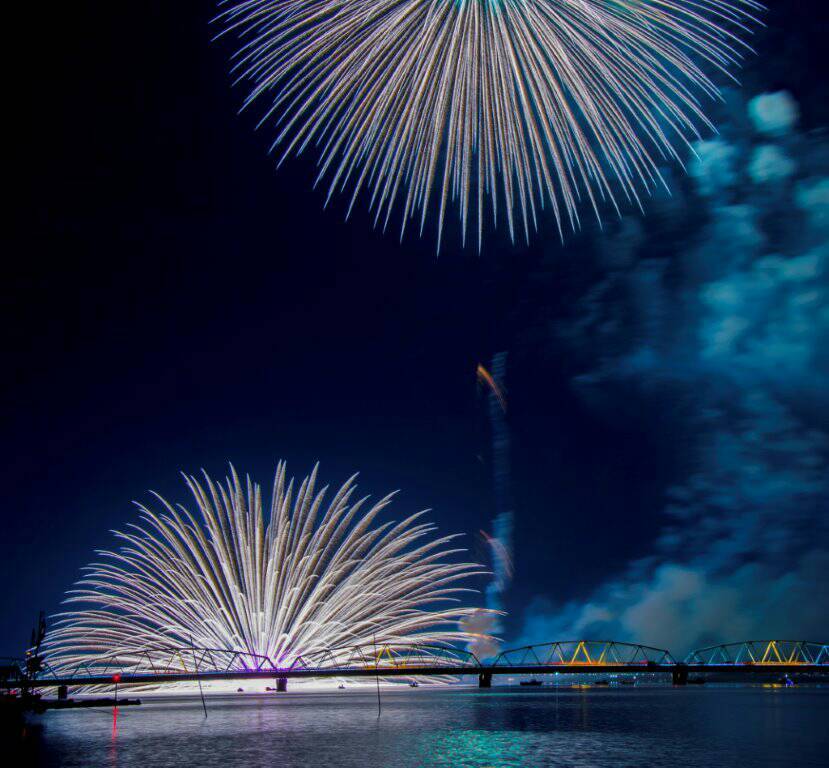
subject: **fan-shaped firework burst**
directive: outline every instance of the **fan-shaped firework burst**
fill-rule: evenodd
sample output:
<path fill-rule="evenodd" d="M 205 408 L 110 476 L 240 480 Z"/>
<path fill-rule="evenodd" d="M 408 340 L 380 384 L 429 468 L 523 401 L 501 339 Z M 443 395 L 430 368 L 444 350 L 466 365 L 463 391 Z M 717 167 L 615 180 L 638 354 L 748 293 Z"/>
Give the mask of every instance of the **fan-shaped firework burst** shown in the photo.
<path fill-rule="evenodd" d="M 396 201 L 402 205 L 401 237 L 408 219 L 418 216 L 420 231 L 433 198 L 438 206 L 438 246 L 448 203 L 457 200 L 464 234 L 471 209 L 476 207 L 479 248 L 485 195 L 497 222 L 500 197 L 512 237 L 518 220 L 526 235 L 545 202 L 551 205 L 561 233 L 561 220 L 578 225 L 577 202 L 586 195 L 598 215 L 597 197 L 614 201 L 618 193 L 638 202 L 638 190 L 658 181 L 657 158 L 679 158 L 673 144 L 697 135 L 697 127 L 708 124 L 696 96 L 718 93 L 706 70 L 728 71 L 748 48 L 741 39 L 761 5 L 749 0 L 227 0 L 221 19 L 243 37 L 234 72 L 252 85 L 247 102 L 269 101 L 262 123 L 272 121 L 278 130 L 274 145 L 286 155 L 317 143 L 321 152 L 319 178 L 329 177 L 329 196 L 338 188 L 351 188 L 351 206 L 362 189 L 367 189 L 377 218 L 385 228 Z"/>
<path fill-rule="evenodd" d="M 354 501 L 354 477 L 344 484 L 324 507 L 327 488 L 315 491 L 317 469 L 295 489 L 282 464 L 278 465 L 268 520 L 264 515 L 260 488 L 248 478 L 243 485 L 233 470 L 224 487 L 205 476 L 203 483 L 192 477 L 185 478 L 201 514 L 200 521 L 182 506 L 174 507 L 158 497 L 164 511 L 156 512 L 140 504 L 143 522 L 116 536 L 125 543 L 118 552 L 99 552 L 101 561 L 90 565 L 65 602 L 83 606 L 60 615 L 46 641 L 49 663 L 60 669 L 117 653 L 123 661 L 141 650 L 195 647 L 239 650 L 268 657 L 282 669 L 299 656 L 330 648 L 371 643 L 443 643 L 471 638 L 457 624 L 474 610 L 459 606 L 460 580 L 479 572 L 476 564 L 447 562 L 460 550 L 449 547 L 454 536 L 433 537 L 435 526 L 420 521 L 423 511 L 398 522 L 374 523 L 393 495 L 367 507 L 367 497 Z"/>

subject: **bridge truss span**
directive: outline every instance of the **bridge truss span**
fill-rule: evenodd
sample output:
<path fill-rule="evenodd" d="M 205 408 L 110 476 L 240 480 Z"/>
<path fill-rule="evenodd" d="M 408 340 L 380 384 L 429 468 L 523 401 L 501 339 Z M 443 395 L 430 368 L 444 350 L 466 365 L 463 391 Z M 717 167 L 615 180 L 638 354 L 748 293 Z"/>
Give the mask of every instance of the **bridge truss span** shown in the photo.
<path fill-rule="evenodd" d="M 829 665 L 829 644 L 799 640 L 750 640 L 741 642 L 717 645 L 695 650 L 686 657 L 685 662 L 688 666 L 709 667 L 765 666 L 770 667 L 824 666 Z"/>
<path fill-rule="evenodd" d="M 56 668 L 46 660 L 43 664 L 44 676 L 66 677 L 74 679 L 113 677 L 117 675 L 124 678 L 146 675 L 159 676 L 228 673 L 237 672 L 241 675 L 266 671 L 276 671 L 278 667 L 270 657 L 245 650 L 168 646 L 149 648 L 124 649 Z"/>
<path fill-rule="evenodd" d="M 44 659 L 37 681 L 38 688 L 56 685 L 81 686 L 105 686 L 114 683 L 152 685 L 201 680 L 206 681 L 257 679 L 284 680 L 289 678 L 306 679 L 332 677 L 428 677 L 437 678 L 479 673 L 483 665 L 474 653 L 448 645 L 418 644 L 383 642 L 331 648 L 313 649 L 285 660 L 245 650 L 171 646 L 150 648 L 123 649 L 115 653 L 101 655 L 75 663 L 56 666 Z"/>
<path fill-rule="evenodd" d="M 645 667 L 673 665 L 675 661 L 669 651 L 644 645 L 605 640 L 572 640 L 536 645 L 530 645 L 501 652 L 492 665 L 524 668 L 533 666 L 546 667 L 562 666 L 567 667 L 634 667 L 638 665 Z"/>
<path fill-rule="evenodd" d="M 7 669 L 5 688 L 95 687 L 115 684 L 153 686 L 196 681 L 265 680 L 277 681 L 277 690 L 284 690 L 288 679 L 341 678 L 402 678 L 441 679 L 477 675 L 481 687 L 490 687 L 494 676 L 507 675 L 670 673 L 677 685 L 687 682 L 689 673 L 734 671 L 742 673 L 829 673 L 829 645 L 806 641 L 746 641 L 695 650 L 679 664 L 667 650 L 644 645 L 606 640 L 573 640 L 526 646 L 505 650 L 492 660 L 481 661 L 474 653 L 448 645 L 415 644 L 387 641 L 334 648 L 316 648 L 281 659 L 244 650 L 189 647 L 128 648 L 71 663 L 53 664 L 39 657 L 35 666 L 30 659 Z"/>
<path fill-rule="evenodd" d="M 289 668 L 290 671 L 321 672 L 327 673 L 341 671 L 344 675 L 356 669 L 375 671 L 381 673 L 393 670 L 397 672 L 415 669 L 432 668 L 438 669 L 445 668 L 454 670 L 449 674 L 460 674 L 459 670 L 467 670 L 469 674 L 477 674 L 483 665 L 474 653 L 451 646 L 442 646 L 427 644 L 404 644 L 389 642 L 391 643 L 367 644 L 331 649 L 319 650 L 297 656 Z"/>

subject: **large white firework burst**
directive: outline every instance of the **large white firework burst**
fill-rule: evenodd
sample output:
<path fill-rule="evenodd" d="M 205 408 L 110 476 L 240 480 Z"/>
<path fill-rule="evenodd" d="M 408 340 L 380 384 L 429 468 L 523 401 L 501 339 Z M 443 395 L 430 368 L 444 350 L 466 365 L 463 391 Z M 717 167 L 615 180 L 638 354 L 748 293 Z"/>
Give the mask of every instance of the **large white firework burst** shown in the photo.
<path fill-rule="evenodd" d="M 578 227 L 578 201 L 586 196 L 598 216 L 600 198 L 615 204 L 619 194 L 638 203 L 640 191 L 660 181 L 657 163 L 668 158 L 681 160 L 675 146 L 709 126 L 698 97 L 718 96 L 712 73 L 729 73 L 749 48 L 743 40 L 762 6 L 752 0 L 223 0 L 220 20 L 242 39 L 233 70 L 251 89 L 245 105 L 260 100 L 268 105 L 261 123 L 273 123 L 277 133 L 272 149 L 281 148 L 282 157 L 315 144 L 320 152 L 319 180 L 327 176 L 330 191 L 350 189 L 350 211 L 361 190 L 367 190 L 377 220 L 385 227 L 396 202 L 402 206 L 401 238 L 409 219 L 418 218 L 421 233 L 431 203 L 438 208 L 438 248 L 448 204 L 457 200 L 464 239 L 471 209 L 477 209 L 478 248 L 483 232 L 484 197 L 488 195 L 495 222 L 501 205 L 512 238 L 519 225 L 527 236 L 545 202 L 551 205 L 561 235 L 563 219 Z"/>
<path fill-rule="evenodd" d="M 317 469 L 296 488 L 282 463 L 278 464 L 268 516 L 264 513 L 261 489 L 248 478 L 243 483 L 232 468 L 225 484 L 184 476 L 202 518 L 159 497 L 160 512 L 139 504 L 142 521 L 115 535 L 124 543 L 118 551 L 101 551 L 65 600 L 77 608 L 59 615 L 46 639 L 47 660 L 55 669 L 67 669 L 117 654 L 122 661 L 169 656 L 167 649 L 191 647 L 236 650 L 267 657 L 280 668 L 289 667 L 298 656 L 341 647 L 373 644 L 444 644 L 472 639 L 458 624 L 475 611 L 459 604 L 461 593 L 472 591 L 457 583 L 481 571 L 478 565 L 453 561 L 460 550 L 452 547 L 453 535 L 434 537 L 435 526 L 422 520 L 423 511 L 396 522 L 375 522 L 393 497 L 392 493 L 370 506 L 366 496 L 355 500 L 355 475 L 326 502 L 327 488 L 316 490 Z"/>

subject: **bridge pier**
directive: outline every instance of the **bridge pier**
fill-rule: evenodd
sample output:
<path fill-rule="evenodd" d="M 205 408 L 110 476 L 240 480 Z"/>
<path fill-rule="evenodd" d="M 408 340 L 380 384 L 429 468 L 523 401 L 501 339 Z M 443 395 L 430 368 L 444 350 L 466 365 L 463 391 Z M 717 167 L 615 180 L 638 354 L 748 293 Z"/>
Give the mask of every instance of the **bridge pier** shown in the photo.
<path fill-rule="evenodd" d="M 675 686 L 683 686 L 687 684 L 688 676 L 688 666 L 682 663 L 677 663 L 672 669 L 672 684 Z"/>
<path fill-rule="evenodd" d="M 479 675 L 479 688 L 492 688 L 492 672 L 480 672 Z"/>
<path fill-rule="evenodd" d="M 281 677 L 276 679 L 276 688 L 277 692 L 287 692 L 287 687 L 288 679 L 285 677 Z"/>

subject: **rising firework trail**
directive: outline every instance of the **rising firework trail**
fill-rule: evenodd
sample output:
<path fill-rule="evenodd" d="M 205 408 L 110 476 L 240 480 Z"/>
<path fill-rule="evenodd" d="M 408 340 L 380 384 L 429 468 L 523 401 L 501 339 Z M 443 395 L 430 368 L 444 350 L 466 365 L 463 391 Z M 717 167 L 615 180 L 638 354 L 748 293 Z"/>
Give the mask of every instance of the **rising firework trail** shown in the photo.
<path fill-rule="evenodd" d="M 422 520 L 423 511 L 399 521 L 376 522 L 394 494 L 369 505 L 367 496 L 355 500 L 356 485 L 352 476 L 326 503 L 327 488 L 316 490 L 317 468 L 296 487 L 279 463 L 267 516 L 264 511 L 261 488 L 247 477 L 243 483 L 233 469 L 224 485 L 205 478 L 184 477 L 201 516 L 158 498 L 159 512 L 140 504 L 141 521 L 114 535 L 124 544 L 116 551 L 102 551 L 65 599 L 73 609 L 59 615 L 45 642 L 50 664 L 60 669 L 120 652 L 123 661 L 140 649 L 201 647 L 238 650 L 271 658 L 279 667 L 287 667 L 300 655 L 349 645 L 425 643 L 440 644 L 471 639 L 469 633 L 457 629 L 458 623 L 475 610 L 459 604 L 467 589 L 459 583 L 481 571 L 478 565 L 455 561 L 454 535 L 434 537 L 435 526 Z"/>
<path fill-rule="evenodd" d="M 492 536 L 488 537 L 493 560 L 493 578 L 486 591 L 488 608 L 499 611 L 503 609 L 503 597 L 512 576 L 513 520 L 513 504 L 511 486 L 511 449 L 509 428 L 506 418 L 506 399 L 504 385 L 506 379 L 508 352 L 500 352 L 493 355 L 488 400 L 488 406 L 492 444 L 492 479 L 496 514 L 492 523 Z M 498 632 L 501 627 L 496 625 Z"/>
<path fill-rule="evenodd" d="M 501 616 L 504 612 L 504 597 L 513 576 L 513 504 L 511 488 L 511 456 L 509 427 L 506 419 L 507 403 L 505 385 L 508 353 L 504 351 L 493 355 L 490 372 L 482 363 L 477 366 L 478 383 L 486 390 L 487 413 L 490 427 L 492 478 L 495 513 L 492 523 L 492 534 L 481 531 L 482 536 L 487 545 L 492 565 L 491 579 L 486 589 L 486 609 L 481 609 L 470 617 L 463 620 L 462 626 L 477 636 L 467 647 L 480 658 L 489 658 L 496 655 L 500 646 L 495 636 L 502 634 Z"/>
<path fill-rule="evenodd" d="M 752 0 L 224 0 L 219 20 L 225 30 L 239 34 L 240 44 L 232 71 L 250 90 L 244 106 L 259 102 L 264 108 L 260 125 L 269 124 L 277 133 L 272 146 L 281 159 L 315 145 L 320 154 L 318 181 L 327 178 L 328 198 L 337 190 L 349 190 L 349 213 L 361 191 L 366 191 L 377 222 L 386 227 L 396 203 L 402 208 L 401 238 L 409 220 L 416 219 L 421 234 L 432 202 L 437 209 L 438 247 L 449 204 L 458 205 L 464 241 L 469 218 L 477 213 L 477 241 L 481 247 L 486 196 L 494 223 L 504 215 L 512 238 L 519 227 L 527 238 L 541 208 L 550 204 L 561 235 L 563 222 L 579 226 L 578 202 L 586 197 L 598 217 L 601 199 L 616 207 L 619 197 L 639 204 L 642 191 L 661 181 L 657 163 L 681 159 L 676 147 L 710 127 L 699 98 L 719 96 L 713 73 L 729 75 L 749 49 L 744 41 L 762 6 Z"/>
<path fill-rule="evenodd" d="M 504 414 L 507 412 L 507 403 L 505 395 L 502 389 L 488 370 L 484 365 L 479 363 L 477 369 L 477 376 L 479 383 L 487 388 L 491 394 L 495 397 L 498 404 Z"/>

